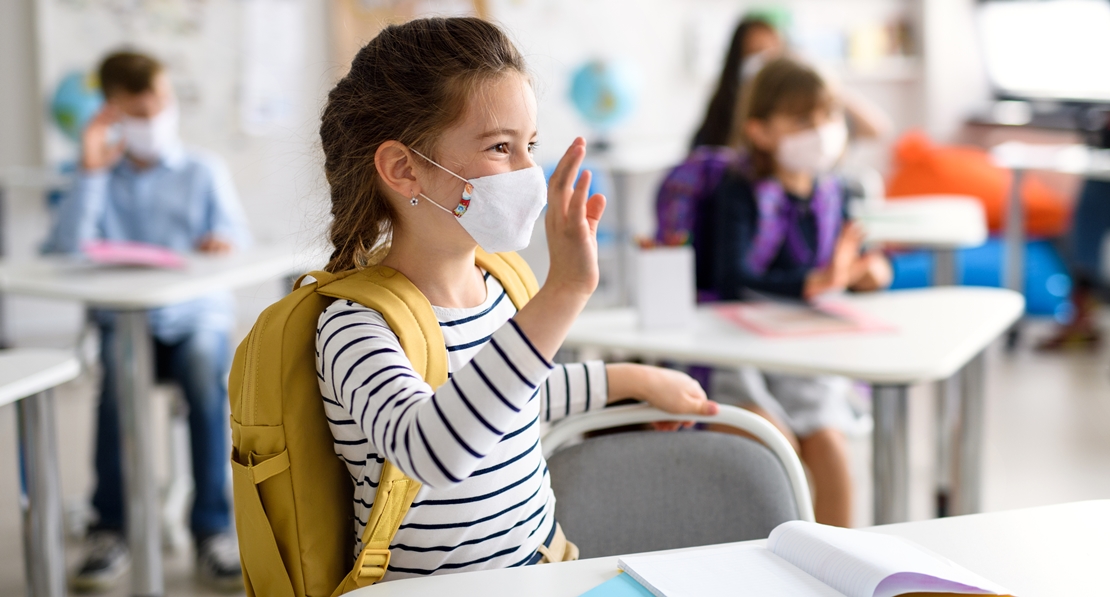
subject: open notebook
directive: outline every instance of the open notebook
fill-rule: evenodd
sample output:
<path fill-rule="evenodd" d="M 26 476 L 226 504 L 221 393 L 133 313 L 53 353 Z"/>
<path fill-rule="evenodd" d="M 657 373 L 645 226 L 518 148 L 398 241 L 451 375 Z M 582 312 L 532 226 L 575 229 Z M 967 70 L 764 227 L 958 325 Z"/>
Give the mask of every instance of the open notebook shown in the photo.
<path fill-rule="evenodd" d="M 690 551 L 629 556 L 619 558 L 618 566 L 657 597 L 698 597 L 743 594 L 789 597 L 888 597 L 911 594 L 950 594 L 1009 595 L 1006 590 L 945 558 L 903 538 L 800 521 L 780 524 L 771 534 L 766 547 L 738 544 Z"/>

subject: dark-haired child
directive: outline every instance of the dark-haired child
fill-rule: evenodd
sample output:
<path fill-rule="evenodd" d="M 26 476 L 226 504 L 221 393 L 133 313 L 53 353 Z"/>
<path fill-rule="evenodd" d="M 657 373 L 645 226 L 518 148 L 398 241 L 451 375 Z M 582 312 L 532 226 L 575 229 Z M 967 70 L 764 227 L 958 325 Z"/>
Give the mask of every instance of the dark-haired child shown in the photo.
<path fill-rule="evenodd" d="M 90 240 L 136 241 L 158 245 L 181 252 L 226 253 L 249 243 L 247 227 L 229 172 L 219 157 L 183 146 L 178 134 L 178 107 L 164 66 L 148 55 L 121 51 L 105 58 L 98 72 L 106 103 L 83 132 L 80 168 L 73 187 L 61 201 L 46 250 L 73 254 Z M 160 377 L 168 377 L 179 383 L 188 404 L 195 495 L 190 523 L 197 549 L 198 576 L 218 589 L 242 587 L 237 544 L 231 525 L 227 478 L 228 424 L 227 374 L 231 359 L 229 337 L 234 324 L 234 307 L 230 293 L 217 293 L 207 297 L 150 311 L 149 319 Z M 128 570 L 130 560 L 124 535 L 124 507 L 119 418 L 113 348 L 115 325 L 112 312 L 96 311 L 93 315 L 100 331 L 103 372 L 97 416 L 95 467 L 97 480 L 92 503 L 99 517 L 90 532 L 86 557 L 72 582 L 79 591 L 107 591 Z M 111 129 L 119 131 L 119 141 L 112 138 Z"/>

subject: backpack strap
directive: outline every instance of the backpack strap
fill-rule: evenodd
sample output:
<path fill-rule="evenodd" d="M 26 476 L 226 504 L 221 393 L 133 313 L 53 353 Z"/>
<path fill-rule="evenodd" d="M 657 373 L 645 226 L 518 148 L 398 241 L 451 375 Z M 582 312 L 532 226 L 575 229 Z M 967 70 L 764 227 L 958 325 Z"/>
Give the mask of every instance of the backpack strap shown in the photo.
<path fill-rule="evenodd" d="M 539 286 L 534 274 L 523 258 L 514 252 L 490 254 L 478 248 L 476 252 L 476 263 L 497 278 L 513 303 L 519 311 L 537 291 Z"/>
<path fill-rule="evenodd" d="M 398 337 L 403 350 L 416 372 L 434 389 L 446 382 L 448 369 L 445 342 L 437 319 L 427 298 L 401 273 L 391 268 L 379 265 L 367 268 L 317 286 L 317 292 L 326 296 L 353 301 L 375 310 L 382 314 L 389 326 Z"/>

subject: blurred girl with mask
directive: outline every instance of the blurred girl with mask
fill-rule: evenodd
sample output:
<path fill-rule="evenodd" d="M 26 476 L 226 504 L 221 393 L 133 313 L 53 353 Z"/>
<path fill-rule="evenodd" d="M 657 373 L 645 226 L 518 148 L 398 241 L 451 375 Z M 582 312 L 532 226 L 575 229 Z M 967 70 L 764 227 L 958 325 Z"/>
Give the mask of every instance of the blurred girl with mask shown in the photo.
<path fill-rule="evenodd" d="M 845 218 L 845 192 L 839 179 L 829 173 L 844 151 L 847 135 L 842 106 L 816 71 L 791 59 L 780 58 L 768 62 L 752 80 L 738 108 L 732 143 L 739 157 L 725 170 L 715 188 L 699 203 L 695 217 L 694 238 L 699 295 L 722 300 L 740 300 L 750 291 L 800 299 L 846 290 L 867 291 L 885 288 L 891 282 L 891 266 L 880 253 L 861 252 L 861 230 Z M 765 416 L 791 438 L 810 471 L 815 491 L 815 509 L 818 522 L 846 526 L 850 523 L 851 488 L 843 429 L 851 426 L 855 419 L 847 401 L 849 380 L 835 377 L 806 378 L 742 369 L 713 369 L 709 380 L 710 396 L 717 401 L 738 404 Z"/>
<path fill-rule="evenodd" d="M 142 54 L 121 51 L 104 59 L 98 73 L 106 105 L 83 132 L 81 163 L 73 185 L 56 210 L 54 227 L 44 249 L 57 253 L 77 253 L 89 241 L 129 241 L 154 244 L 179 252 L 225 253 L 249 244 L 247 226 L 229 172 L 219 157 L 184 146 L 179 137 L 178 106 L 168 77 L 159 61 Z M 229 339 L 235 320 L 231 293 L 220 292 L 148 312 L 159 378 L 172 378 L 182 389 L 188 405 L 195 494 L 190 521 L 197 551 L 198 577 L 212 588 L 239 588 L 242 584 L 238 550 L 231 524 L 227 484 L 228 406 L 226 380 L 230 363 Z M 130 562 L 125 536 L 119 417 L 114 365 L 115 318 L 113 312 L 97 310 L 91 314 L 99 327 L 103 370 L 97 416 L 94 507 L 98 518 L 90 531 L 85 558 L 73 580 L 74 588 L 85 593 L 108 590 L 127 572 Z"/>

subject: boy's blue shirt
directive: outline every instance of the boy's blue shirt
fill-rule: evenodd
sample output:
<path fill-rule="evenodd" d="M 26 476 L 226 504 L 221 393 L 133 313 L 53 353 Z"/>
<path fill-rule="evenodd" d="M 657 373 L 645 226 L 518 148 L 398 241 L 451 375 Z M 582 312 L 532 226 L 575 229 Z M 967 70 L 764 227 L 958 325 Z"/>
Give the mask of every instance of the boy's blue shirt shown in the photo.
<path fill-rule="evenodd" d="M 238 251 L 247 247 L 251 241 L 245 217 L 230 175 L 223 161 L 215 155 L 182 147 L 147 169 L 137 170 L 126 157 L 105 171 L 78 174 L 73 186 L 58 205 L 53 229 L 43 248 L 46 253 L 78 253 L 84 241 L 97 240 L 136 241 L 159 245 L 183 253 L 194 252 L 200 239 L 210 234 L 231 242 Z M 229 292 L 218 292 L 206 297 L 153 310 L 150 314 L 151 332 L 160 340 L 172 343 L 199 328 L 230 329 L 234 324 L 234 304 Z M 97 313 L 97 320 L 108 324 L 110 313 Z"/>

